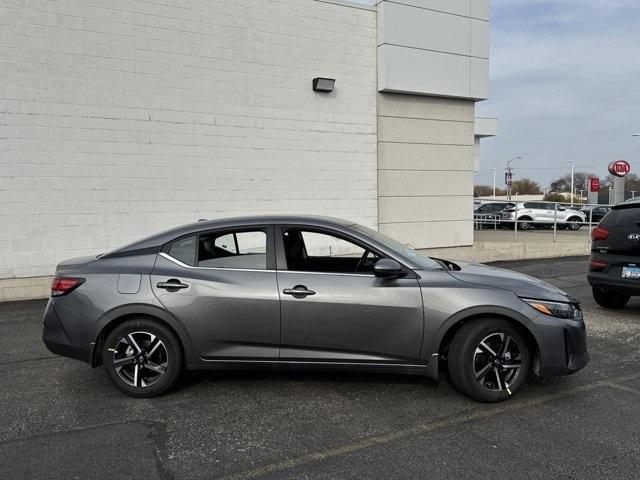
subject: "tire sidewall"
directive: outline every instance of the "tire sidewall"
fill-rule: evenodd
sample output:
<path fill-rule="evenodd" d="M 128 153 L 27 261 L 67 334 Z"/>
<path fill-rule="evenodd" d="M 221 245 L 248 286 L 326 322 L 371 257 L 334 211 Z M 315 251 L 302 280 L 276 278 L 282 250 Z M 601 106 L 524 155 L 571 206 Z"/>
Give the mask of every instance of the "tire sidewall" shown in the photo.
<path fill-rule="evenodd" d="M 508 399 L 518 391 L 526 379 L 531 362 L 531 355 L 524 337 L 518 328 L 508 321 L 487 319 L 475 321 L 471 324 L 466 325 L 457 333 L 463 337 L 454 339 L 450 353 L 458 357 L 455 363 L 459 371 L 452 378 L 457 378 L 456 387 L 468 396 L 483 402 L 500 402 Z M 516 342 L 520 349 L 522 360 L 522 367 L 515 381 L 509 386 L 510 394 L 506 389 L 502 391 L 490 391 L 479 384 L 475 377 L 474 366 L 474 356 L 476 348 L 485 337 L 496 333 L 502 333 L 509 334 Z"/>
<path fill-rule="evenodd" d="M 180 344 L 173 333 L 161 324 L 152 320 L 142 319 L 131 319 L 118 326 L 106 337 L 102 351 L 103 366 L 116 387 L 128 395 L 134 397 L 151 397 L 159 395 L 170 389 L 176 382 L 182 370 L 182 350 Z M 142 331 L 154 334 L 162 341 L 166 349 L 168 360 L 167 371 L 153 385 L 146 387 L 135 387 L 122 380 L 116 371 L 113 362 L 113 353 L 109 349 L 115 348 L 120 339 L 127 334 L 136 331 Z"/>

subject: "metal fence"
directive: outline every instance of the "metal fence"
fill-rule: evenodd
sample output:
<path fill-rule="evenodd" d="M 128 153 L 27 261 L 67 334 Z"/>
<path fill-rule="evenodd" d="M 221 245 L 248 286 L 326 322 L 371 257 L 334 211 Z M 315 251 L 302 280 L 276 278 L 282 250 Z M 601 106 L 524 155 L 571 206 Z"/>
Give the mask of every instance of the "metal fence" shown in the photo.
<path fill-rule="evenodd" d="M 576 232 L 584 228 L 586 241 L 590 241 L 591 230 L 597 226 L 605 212 L 601 209 L 610 209 L 613 205 L 605 204 L 576 204 L 541 201 L 520 202 L 516 200 L 509 202 L 486 198 L 475 198 L 474 201 L 480 201 L 482 205 L 490 203 L 509 203 L 512 207 L 493 213 L 484 214 L 474 212 L 474 230 L 490 229 L 497 230 L 504 228 L 513 229 L 513 240 L 517 243 L 519 232 L 537 229 L 547 229 L 553 236 L 553 243 L 557 240 L 560 231 L 571 231 Z M 544 204 L 547 208 L 524 208 L 524 204 L 531 203 L 538 205 Z"/>

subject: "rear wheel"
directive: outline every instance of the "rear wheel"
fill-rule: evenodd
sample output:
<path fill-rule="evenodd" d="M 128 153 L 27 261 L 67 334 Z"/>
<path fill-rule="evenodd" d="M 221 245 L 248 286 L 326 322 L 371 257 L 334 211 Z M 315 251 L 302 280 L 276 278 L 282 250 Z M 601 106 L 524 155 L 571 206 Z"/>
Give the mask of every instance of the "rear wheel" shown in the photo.
<path fill-rule="evenodd" d="M 106 338 L 102 355 L 104 367 L 111 379 L 120 390 L 130 396 L 137 397 L 151 397 L 163 394 L 175 384 L 182 370 L 182 351 L 179 341 L 170 330 L 158 322 L 146 319 L 133 319 L 125 322 L 114 329 Z"/>
<path fill-rule="evenodd" d="M 521 386 L 527 377 L 530 361 L 530 353 L 524 338 L 518 329 L 508 321 L 496 319 L 475 320 L 463 326 L 456 334 L 450 346 L 448 363 L 451 380 L 456 388 L 469 397 L 482 402 L 497 402 L 509 399 Z"/>
<path fill-rule="evenodd" d="M 532 219 L 528 217 L 521 217 L 518 221 L 518 228 L 521 230 L 529 230 L 533 229 L 533 226 Z"/>
<path fill-rule="evenodd" d="M 631 296 L 603 290 L 597 288 L 593 288 L 593 297 L 597 304 L 604 308 L 611 309 L 621 309 L 625 307 L 629 300 Z"/>

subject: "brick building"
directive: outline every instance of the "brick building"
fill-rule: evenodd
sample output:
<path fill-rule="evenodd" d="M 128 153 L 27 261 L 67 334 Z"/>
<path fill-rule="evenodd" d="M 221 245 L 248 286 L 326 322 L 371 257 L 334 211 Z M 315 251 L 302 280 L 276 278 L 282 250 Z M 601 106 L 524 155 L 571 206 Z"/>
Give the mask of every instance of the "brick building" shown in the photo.
<path fill-rule="evenodd" d="M 353 219 L 421 248 L 464 245 L 472 243 L 472 194 L 474 159 L 474 105 L 488 95 L 489 0 L 407 0 L 402 4 L 384 0 L 373 6 L 326 0 L 14 0 L 0 4 L 0 299 L 35 297 L 60 259 L 105 251 L 155 231 L 201 218 L 274 212 L 326 214 Z M 332 93 L 314 92 L 311 83 L 316 76 L 336 79 Z"/>

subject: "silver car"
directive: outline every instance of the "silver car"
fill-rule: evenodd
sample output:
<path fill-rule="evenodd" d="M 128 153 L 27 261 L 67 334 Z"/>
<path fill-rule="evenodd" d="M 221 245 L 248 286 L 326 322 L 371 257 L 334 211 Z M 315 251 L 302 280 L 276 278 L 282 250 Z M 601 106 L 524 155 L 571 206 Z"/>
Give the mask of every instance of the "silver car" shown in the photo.
<path fill-rule="evenodd" d="M 84 361 L 93 367 L 102 366 L 118 388 L 130 396 L 147 397 L 161 394 L 173 386 L 183 369 L 273 368 L 310 368 L 417 374 L 437 379 L 443 366 L 447 368 L 455 387 L 476 400 L 490 402 L 505 400 L 520 389 L 529 372 L 546 376 L 571 374 L 588 364 L 585 327 L 577 300 L 557 288 L 527 276 L 481 265 L 428 258 L 408 247 L 377 232 L 351 222 L 323 217 L 291 216 L 269 216 L 198 222 L 158 234 L 106 254 L 69 260 L 58 265 L 43 321 L 43 340 L 51 352 Z"/>
<path fill-rule="evenodd" d="M 528 202 L 524 203 L 513 203 L 508 206 L 502 211 L 501 218 L 502 222 L 509 222 L 513 226 L 517 215 L 519 229 L 526 230 L 532 229 L 536 226 L 552 226 L 555 222 L 560 229 L 579 230 L 582 224 L 586 222 L 586 215 L 582 212 L 578 210 L 558 205 L 556 210 L 554 203 L 536 202 Z"/>

